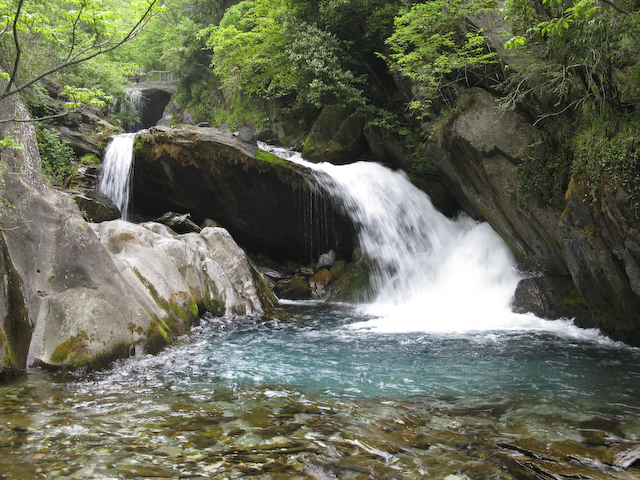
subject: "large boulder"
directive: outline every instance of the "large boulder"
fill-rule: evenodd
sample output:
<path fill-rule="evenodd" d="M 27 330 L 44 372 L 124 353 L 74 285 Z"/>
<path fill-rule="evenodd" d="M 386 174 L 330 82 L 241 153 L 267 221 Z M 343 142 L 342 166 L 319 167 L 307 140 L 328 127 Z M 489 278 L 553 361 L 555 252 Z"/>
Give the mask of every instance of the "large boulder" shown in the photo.
<path fill-rule="evenodd" d="M 157 218 L 168 211 L 189 213 L 194 222 L 200 224 L 204 219 L 211 218 L 229 230 L 235 240 L 249 251 L 276 259 L 292 259 L 304 264 L 333 248 L 341 258 L 349 258 L 352 252 L 353 226 L 340 209 L 327 197 L 311 188 L 306 178 L 313 173 L 306 168 L 257 149 L 254 143 L 248 143 L 222 129 L 184 126 L 179 128 L 157 127 L 138 133 L 134 147 L 134 169 L 131 210 L 140 218 Z"/>
<path fill-rule="evenodd" d="M 311 129 L 305 141 L 302 153 L 305 159 L 315 162 L 325 161 L 336 164 L 346 164 L 359 160 L 362 155 L 368 152 L 367 146 L 363 132 L 364 119 L 342 105 L 334 105 L 325 107 Z"/>
<path fill-rule="evenodd" d="M 273 303 L 260 279 L 247 265 L 245 256 L 225 233 L 209 229 L 198 237 L 177 241 L 162 225 L 160 233 L 152 232 L 155 227 L 136 227 L 143 230 L 128 231 L 130 225 L 120 221 L 108 231 L 113 232 L 122 224 L 114 242 L 106 233 L 101 240 L 86 221 L 70 196 L 51 189 L 42 175 L 34 129 L 29 123 L 0 123 L 0 137 L 11 135 L 24 149 L 3 149 L 1 168 L 3 188 L 0 206 L 0 267 L 3 273 L 0 294 L 0 377 L 22 370 L 26 365 L 43 364 L 61 367 L 98 366 L 111 359 L 129 354 L 135 349 L 157 349 L 188 329 L 197 319 L 199 311 L 209 308 L 217 313 L 262 315 Z M 0 103 L 0 118 L 27 118 L 27 112 L 15 96 Z M 159 250 L 152 259 L 149 255 L 136 261 L 131 254 L 150 243 Z M 166 275 L 156 270 L 160 262 L 169 269 Z M 162 237 L 165 247 L 158 247 L 156 237 Z M 229 278 L 228 271 L 242 271 Z M 108 230 L 110 223 L 96 230 Z M 198 289 L 198 279 L 203 281 L 203 287 Z"/>

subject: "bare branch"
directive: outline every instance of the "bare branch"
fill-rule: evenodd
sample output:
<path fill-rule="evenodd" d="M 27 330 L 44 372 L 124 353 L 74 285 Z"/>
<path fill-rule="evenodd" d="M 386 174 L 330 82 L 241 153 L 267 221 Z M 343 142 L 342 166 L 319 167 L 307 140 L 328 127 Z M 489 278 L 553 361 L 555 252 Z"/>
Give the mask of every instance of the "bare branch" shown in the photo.
<path fill-rule="evenodd" d="M 84 10 L 85 5 L 83 3 L 80 8 L 76 17 L 73 23 L 72 34 L 71 44 L 69 47 L 69 52 L 66 60 L 68 61 L 71 57 L 75 48 L 77 28 Z"/>
<path fill-rule="evenodd" d="M 601 2 L 609 6 L 618 12 L 624 15 L 628 15 L 631 13 L 619 7 L 613 2 L 609 0 L 598 0 Z"/>
<path fill-rule="evenodd" d="M 36 121 L 40 121 L 60 118 L 69 114 L 72 111 L 64 111 L 66 112 L 39 117 L 34 119 L 30 118 L 19 118 L 15 117 L 6 119 L 0 119 L 0 124 L 7 123 L 15 122 L 20 123 L 30 123 Z"/>
<path fill-rule="evenodd" d="M 13 26 L 13 32 L 14 42 L 16 49 L 16 55 L 14 63 L 13 71 L 5 89 L 5 94 L 9 92 L 15 80 L 20 62 L 21 58 L 21 48 L 18 36 L 18 22 L 21 12 L 22 7 L 24 3 L 24 0 L 20 0 L 14 17 Z"/>

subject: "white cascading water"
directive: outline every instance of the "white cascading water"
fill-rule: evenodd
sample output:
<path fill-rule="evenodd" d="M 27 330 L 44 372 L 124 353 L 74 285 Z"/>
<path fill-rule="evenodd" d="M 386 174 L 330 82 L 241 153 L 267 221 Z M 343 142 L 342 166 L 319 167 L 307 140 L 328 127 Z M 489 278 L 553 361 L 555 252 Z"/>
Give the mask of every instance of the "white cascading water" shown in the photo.
<path fill-rule="evenodd" d="M 395 172 L 381 165 L 369 162 L 357 162 L 349 165 L 315 164 L 303 160 L 298 156 L 261 144 L 259 148 L 268 149 L 275 154 L 304 165 L 316 173 L 314 181 L 342 203 L 358 230 L 358 245 L 373 265 L 372 282 L 375 292 L 374 301 L 362 307 L 375 318 L 370 321 L 357 323 L 352 327 L 384 332 L 462 332 L 482 330 L 565 330 L 568 322 L 549 322 L 528 314 L 516 314 L 511 311 L 510 304 L 518 282 L 522 277 L 517 271 L 515 257 L 500 236 L 486 223 L 476 222 L 464 214 L 453 221 L 437 211 L 426 194 L 415 187 L 403 172 Z"/>
<path fill-rule="evenodd" d="M 133 164 L 133 146 L 136 134 L 134 133 L 126 133 L 115 136 L 108 145 L 105 151 L 103 162 L 103 170 L 99 186 L 99 191 L 109 197 L 120 210 L 122 220 L 128 220 L 128 214 L 131 180 L 131 175 Z"/>

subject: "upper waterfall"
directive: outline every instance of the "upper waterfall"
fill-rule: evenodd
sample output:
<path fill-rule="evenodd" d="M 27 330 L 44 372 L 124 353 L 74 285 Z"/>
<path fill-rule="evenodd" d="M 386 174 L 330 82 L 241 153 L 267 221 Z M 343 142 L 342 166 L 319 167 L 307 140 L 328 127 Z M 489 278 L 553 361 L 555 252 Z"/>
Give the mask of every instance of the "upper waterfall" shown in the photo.
<path fill-rule="evenodd" d="M 124 221 L 128 219 L 129 202 L 131 181 L 131 176 L 133 165 L 133 146 L 136 134 L 134 133 L 126 133 L 115 136 L 108 145 L 105 151 L 103 162 L 103 170 L 99 186 L 99 190 L 110 198 L 121 211 L 121 217 Z"/>

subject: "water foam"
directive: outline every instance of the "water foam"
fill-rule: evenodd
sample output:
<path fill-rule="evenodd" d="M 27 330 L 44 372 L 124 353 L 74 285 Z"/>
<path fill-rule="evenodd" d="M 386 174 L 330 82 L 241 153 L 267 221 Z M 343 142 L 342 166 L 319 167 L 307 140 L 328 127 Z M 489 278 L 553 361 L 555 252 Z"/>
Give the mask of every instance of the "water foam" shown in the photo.
<path fill-rule="evenodd" d="M 477 331 L 540 331 L 573 336 L 597 338 L 597 331 L 587 332 L 578 329 L 568 321 L 555 322 L 544 320 L 530 314 L 516 314 L 509 308 L 517 285 L 524 276 L 518 271 L 515 257 L 501 237 L 486 222 L 477 222 L 465 215 L 451 220 L 436 210 L 428 196 L 414 186 L 403 172 L 394 171 L 373 162 L 357 162 L 347 165 L 313 164 L 288 151 L 269 148 L 271 152 L 307 167 L 315 173 L 314 181 L 343 205 L 358 230 L 358 245 L 373 267 L 371 280 L 375 293 L 373 301 L 361 307 L 373 319 L 352 324 L 349 328 L 387 333 L 420 332 L 461 333 Z"/>

